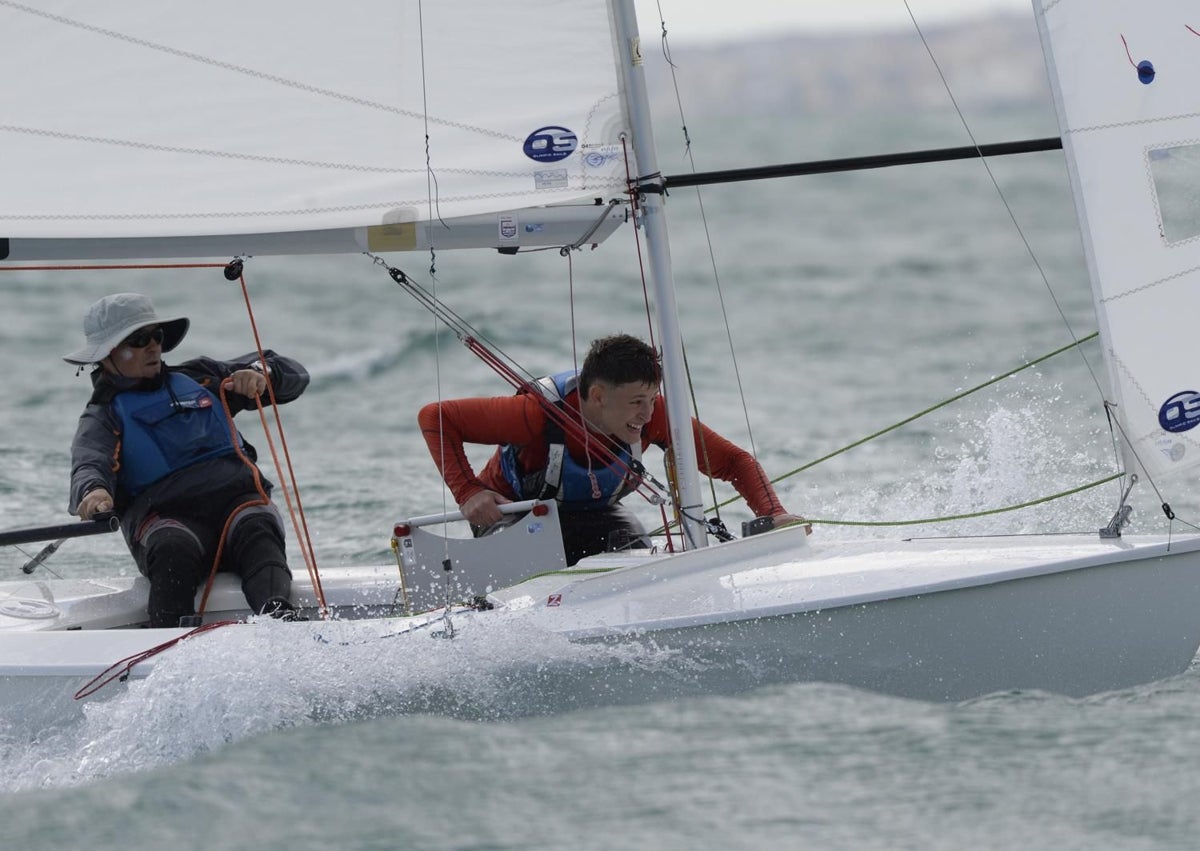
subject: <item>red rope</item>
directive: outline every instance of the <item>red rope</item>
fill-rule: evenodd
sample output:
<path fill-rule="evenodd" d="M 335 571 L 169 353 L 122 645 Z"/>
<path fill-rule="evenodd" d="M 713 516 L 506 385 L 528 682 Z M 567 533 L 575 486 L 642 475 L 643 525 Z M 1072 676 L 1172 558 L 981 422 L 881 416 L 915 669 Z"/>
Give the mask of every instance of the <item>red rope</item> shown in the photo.
<path fill-rule="evenodd" d="M 1126 40 L 1123 34 L 1120 34 L 1120 37 L 1125 49 L 1129 63 L 1136 69 L 1137 68 L 1137 64 L 1133 59 Z"/>
<path fill-rule="evenodd" d="M 653 324 L 650 308 L 650 302 L 645 271 L 645 266 L 639 234 L 639 228 L 635 227 L 633 233 L 637 255 L 639 272 L 641 280 L 649 337 L 651 346 L 655 347 Z M 632 211 L 636 220 L 640 211 L 639 194 L 629 167 L 630 161 L 627 139 L 622 138 L 622 144 L 626 173 L 627 191 L 629 195 Z"/>
<path fill-rule="evenodd" d="M 280 485 L 306 566 L 308 570 L 318 604 L 323 618 L 329 616 L 310 534 L 301 500 L 299 487 L 294 474 L 294 469 L 264 352 L 244 276 L 239 274 L 240 283 L 263 374 L 267 379 L 267 387 L 278 434 L 286 463 L 288 478 L 291 484 L 290 490 L 283 481 L 283 472 L 265 415 L 259 403 L 259 411 L 265 434 L 275 467 L 281 480 Z M 291 501 L 294 494 L 296 505 L 294 509 Z"/>
<path fill-rule="evenodd" d="M 223 268 L 228 264 L 218 263 L 191 263 L 189 264 L 119 264 L 85 265 L 18 266 L 0 265 L 0 271 L 91 271 L 95 270 L 172 269 L 203 268 Z"/>
<path fill-rule="evenodd" d="M 90 696 L 115 680 L 126 680 L 136 665 L 174 646 L 185 639 L 222 627 L 239 623 L 239 621 L 227 620 L 205 624 L 173 639 L 115 662 L 91 680 L 74 694 L 74 699 L 78 700 Z"/>
<path fill-rule="evenodd" d="M 538 401 L 547 417 L 563 428 L 564 432 L 582 441 L 589 440 L 588 428 L 546 397 L 536 385 L 525 380 L 508 365 L 473 337 L 467 337 L 462 341 L 472 352 L 518 390 L 525 390 Z M 613 449 L 613 441 L 606 436 L 591 433 L 590 439 L 601 459 L 607 465 L 624 469 L 634 492 L 652 502 L 659 498 L 657 494 Z"/>

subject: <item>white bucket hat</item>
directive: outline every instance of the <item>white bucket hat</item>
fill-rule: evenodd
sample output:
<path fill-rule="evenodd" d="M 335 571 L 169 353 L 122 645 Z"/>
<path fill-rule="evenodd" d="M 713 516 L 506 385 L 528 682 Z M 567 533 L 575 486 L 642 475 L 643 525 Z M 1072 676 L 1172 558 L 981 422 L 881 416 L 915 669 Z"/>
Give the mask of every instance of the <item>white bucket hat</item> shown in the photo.
<path fill-rule="evenodd" d="M 124 339 L 135 331 L 146 326 L 160 325 L 163 330 L 162 350 L 166 352 L 174 349 L 184 337 L 191 323 L 187 317 L 158 317 L 150 297 L 135 293 L 119 293 L 104 297 L 90 306 L 83 320 L 83 327 L 86 343 L 83 347 L 62 357 L 69 363 L 83 365 L 98 363 L 110 354 Z"/>

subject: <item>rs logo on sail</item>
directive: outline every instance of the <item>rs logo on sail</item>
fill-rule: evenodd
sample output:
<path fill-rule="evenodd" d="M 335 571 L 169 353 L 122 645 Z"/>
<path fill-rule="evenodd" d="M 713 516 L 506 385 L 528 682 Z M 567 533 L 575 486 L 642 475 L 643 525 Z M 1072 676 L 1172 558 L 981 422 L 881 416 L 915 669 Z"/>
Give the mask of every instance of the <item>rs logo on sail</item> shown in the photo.
<path fill-rule="evenodd" d="M 1161 407 L 1158 414 L 1158 419 L 1161 427 L 1168 432 L 1179 432 L 1186 431 L 1200 424 L 1200 393 L 1190 390 L 1174 394 Z"/>
<path fill-rule="evenodd" d="M 528 136 L 523 145 L 523 152 L 531 159 L 541 162 L 554 162 L 564 159 L 572 154 L 578 146 L 578 141 L 575 133 L 566 128 L 557 126 L 547 126 L 536 130 Z"/>

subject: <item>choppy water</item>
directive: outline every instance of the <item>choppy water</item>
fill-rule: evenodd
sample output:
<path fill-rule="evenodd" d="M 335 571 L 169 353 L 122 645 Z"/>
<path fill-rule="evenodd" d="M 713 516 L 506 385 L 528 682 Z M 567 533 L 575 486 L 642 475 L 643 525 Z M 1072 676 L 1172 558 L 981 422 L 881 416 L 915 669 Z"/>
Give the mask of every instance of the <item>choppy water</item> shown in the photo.
<path fill-rule="evenodd" d="M 0 717 L 0 840 L 5 848 L 321 848 L 751 848 L 1195 848 L 1200 679 L 1195 675 L 1084 701 L 1037 694 L 1004 694 L 953 706 L 922 704 L 819 683 L 727 696 L 628 701 L 642 672 L 671 670 L 671 657 L 529 642 L 503 631 L 459 642 L 323 652 L 273 639 L 270 669 L 247 670 L 215 640 L 208 652 L 165 659 L 155 676 L 64 719 L 54 710 L 67 696 L 34 694 L 21 712 Z M 723 295 L 724 316 L 693 191 L 675 191 L 669 207 L 683 323 L 701 416 L 738 442 L 750 442 L 724 321 L 727 316 L 755 449 L 773 476 L 793 469 L 1071 340 L 1036 267 L 977 161 L 706 189 L 703 203 Z M 388 534 L 395 518 L 437 510 L 445 497 L 415 425 L 416 408 L 435 397 L 506 392 L 505 386 L 364 258 L 254 259 L 246 273 L 265 344 L 303 360 L 315 376 L 309 392 L 282 413 L 320 564 L 369 563 L 389 558 Z M 921 519 L 1018 503 L 1102 478 L 1114 465 L 1096 388 L 1078 355 L 1066 355 L 779 484 L 789 508 L 825 520 Z M 65 521 L 68 445 L 88 388 L 58 357 L 76 345 L 82 309 L 108 291 L 145 290 L 167 311 L 190 314 L 194 328 L 176 357 L 235 355 L 252 348 L 240 293 L 216 271 L 4 273 L 0 350 L 8 365 L 0 414 L 0 514 L 6 528 Z M 533 374 L 562 369 L 596 335 L 647 327 L 630 229 L 568 265 L 553 252 L 516 258 L 438 254 L 437 293 Z M 708 169 L 966 143 L 949 114 L 736 126 L 692 120 L 699 169 Z M 1078 337 L 1095 330 L 1060 153 L 995 160 L 992 171 Z M 1116 495 L 1107 487 L 1030 511 L 920 528 L 929 534 L 1092 529 L 1108 520 Z M 116 538 L 68 542 L 49 566 L 63 576 L 132 569 Z M 1053 134 L 1047 110 L 970 117 L 981 142 Z M 658 131 L 665 173 L 685 171 L 677 146 Z M 1161 530 L 1154 499 L 1141 498 L 1135 528 Z M 429 256 L 390 259 L 426 282 Z M 825 524 L 815 534 L 853 538 L 877 532 Z M 0 574 L 15 576 L 26 555 L 0 552 Z M 736 504 L 724 512 L 732 527 L 748 515 Z M 1095 343 L 1083 349 L 1104 380 Z M 1171 494 L 1182 514 L 1193 496 Z"/>

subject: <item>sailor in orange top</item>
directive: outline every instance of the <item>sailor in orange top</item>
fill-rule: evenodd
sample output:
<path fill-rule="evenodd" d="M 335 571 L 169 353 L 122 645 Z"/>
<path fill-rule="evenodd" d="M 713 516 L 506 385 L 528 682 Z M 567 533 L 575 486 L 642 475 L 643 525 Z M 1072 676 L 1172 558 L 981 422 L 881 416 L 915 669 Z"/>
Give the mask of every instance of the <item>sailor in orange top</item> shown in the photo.
<path fill-rule="evenodd" d="M 594 340 L 579 373 L 567 372 L 540 380 L 542 392 L 572 419 L 581 419 L 587 427 L 583 434 L 568 433 L 545 412 L 544 403 L 528 391 L 509 396 L 449 400 L 424 406 L 417 417 L 433 458 L 461 510 L 478 536 L 502 521 L 499 504 L 534 498 L 558 500 L 567 564 L 574 564 L 583 557 L 623 546 L 646 546 L 644 527 L 619 501 L 636 487 L 642 449 L 652 444 L 667 450 L 670 441 L 665 408 L 660 399 L 661 369 L 656 351 L 639 339 L 624 334 Z M 776 527 L 804 520 L 784 510 L 765 472 L 752 455 L 693 419 L 701 472 L 731 483 L 757 516 L 772 517 Z M 472 469 L 463 447 L 466 442 L 500 446 L 478 475 Z"/>

